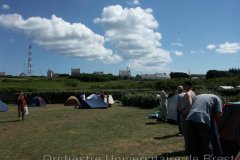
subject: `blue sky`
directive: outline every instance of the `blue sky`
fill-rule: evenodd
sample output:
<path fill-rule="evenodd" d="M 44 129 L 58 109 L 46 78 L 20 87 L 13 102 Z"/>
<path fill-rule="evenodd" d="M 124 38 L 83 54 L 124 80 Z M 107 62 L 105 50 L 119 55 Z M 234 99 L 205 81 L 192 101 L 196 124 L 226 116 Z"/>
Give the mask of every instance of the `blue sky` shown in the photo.
<path fill-rule="evenodd" d="M 27 70 L 27 65 L 28 45 L 32 44 L 33 64 L 33 75 L 46 75 L 47 70 L 50 69 L 57 73 L 70 73 L 71 68 L 80 68 L 83 73 L 91 73 L 95 71 L 104 71 L 104 73 L 112 73 L 117 75 L 119 70 L 129 67 L 133 74 L 164 72 L 189 72 L 199 74 L 204 74 L 209 70 L 227 70 L 230 68 L 239 68 L 240 52 L 240 12 L 239 8 L 240 4 L 240 0 L 213 0 L 209 1 L 205 0 L 200 1 L 192 0 L 81 0 L 49 0 L 45 1 L 35 0 L 0 0 L 0 72 L 5 72 L 8 74 L 16 75 Z"/>

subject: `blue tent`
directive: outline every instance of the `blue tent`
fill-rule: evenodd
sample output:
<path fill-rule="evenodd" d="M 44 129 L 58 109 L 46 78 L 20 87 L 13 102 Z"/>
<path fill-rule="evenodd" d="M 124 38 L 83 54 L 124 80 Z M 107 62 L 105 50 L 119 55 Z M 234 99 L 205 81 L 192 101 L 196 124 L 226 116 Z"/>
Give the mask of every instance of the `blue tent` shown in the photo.
<path fill-rule="evenodd" d="M 90 95 L 89 98 L 88 96 L 86 100 L 82 101 L 80 105 L 80 109 L 82 108 L 97 109 L 106 109 L 107 107 L 107 105 L 101 97 L 95 94 Z"/>
<path fill-rule="evenodd" d="M 8 107 L 7 106 L 4 102 L 0 101 L 0 112 L 7 112 L 8 111 Z"/>

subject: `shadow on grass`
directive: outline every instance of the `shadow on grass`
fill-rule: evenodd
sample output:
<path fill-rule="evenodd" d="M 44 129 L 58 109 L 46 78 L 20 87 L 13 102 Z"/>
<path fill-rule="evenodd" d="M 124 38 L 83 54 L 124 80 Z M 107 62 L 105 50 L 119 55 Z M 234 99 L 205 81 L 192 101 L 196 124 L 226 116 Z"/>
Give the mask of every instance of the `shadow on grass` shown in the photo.
<path fill-rule="evenodd" d="M 0 121 L 0 123 L 8 123 L 15 122 L 19 122 L 19 120 L 9 120 L 7 121 Z"/>
<path fill-rule="evenodd" d="M 163 124 L 161 122 L 147 122 L 146 125 L 150 125 Z"/>
<path fill-rule="evenodd" d="M 165 122 L 161 120 L 157 120 L 154 122 L 147 122 L 146 125 L 151 125 L 160 124 L 164 124 L 177 125 L 177 123 L 176 122 L 172 120 L 167 120 L 169 121 Z"/>
<path fill-rule="evenodd" d="M 154 137 L 155 140 L 159 140 L 166 139 L 174 137 L 182 137 L 177 134 L 172 134 L 174 135 L 170 135 L 159 137 Z"/>
<path fill-rule="evenodd" d="M 173 159 L 187 156 L 188 155 L 184 152 L 186 151 L 175 151 L 177 152 L 164 153 L 160 155 L 159 154 L 156 158 L 148 159 L 151 160 L 160 160 L 172 158 Z"/>

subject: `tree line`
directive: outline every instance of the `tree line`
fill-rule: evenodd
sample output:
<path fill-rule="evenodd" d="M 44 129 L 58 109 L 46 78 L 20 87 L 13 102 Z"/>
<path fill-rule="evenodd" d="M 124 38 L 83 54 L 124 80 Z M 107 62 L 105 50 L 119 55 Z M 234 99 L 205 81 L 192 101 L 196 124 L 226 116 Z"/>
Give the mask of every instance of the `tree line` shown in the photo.
<path fill-rule="evenodd" d="M 240 69 L 235 68 L 231 68 L 233 69 L 230 69 L 227 71 L 209 70 L 206 74 L 206 79 L 216 78 L 227 77 L 236 76 L 240 75 Z"/>

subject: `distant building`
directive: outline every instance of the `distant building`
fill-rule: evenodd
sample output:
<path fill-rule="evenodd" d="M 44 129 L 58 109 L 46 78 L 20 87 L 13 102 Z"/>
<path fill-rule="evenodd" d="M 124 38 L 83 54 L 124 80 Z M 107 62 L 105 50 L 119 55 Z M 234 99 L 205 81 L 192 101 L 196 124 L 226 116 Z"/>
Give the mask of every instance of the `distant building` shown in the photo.
<path fill-rule="evenodd" d="M 20 72 L 19 77 L 25 77 L 27 75 L 25 73 L 21 73 Z"/>
<path fill-rule="evenodd" d="M 50 78 L 54 78 L 59 77 L 60 74 L 59 73 L 55 73 L 51 70 L 48 70 L 47 73 L 47 77 Z"/>
<path fill-rule="evenodd" d="M 53 76 L 54 72 L 52 70 L 48 70 L 47 73 L 47 77 L 49 78 L 53 78 Z"/>
<path fill-rule="evenodd" d="M 157 73 L 153 74 L 142 74 L 141 77 L 143 79 L 169 79 L 170 77 L 168 74 L 164 73 Z"/>
<path fill-rule="evenodd" d="M 0 72 L 0 76 L 5 76 L 6 74 L 6 72 Z"/>
<path fill-rule="evenodd" d="M 52 77 L 55 78 L 60 77 L 58 76 L 62 74 L 58 73 L 54 73 L 53 72 Z"/>
<path fill-rule="evenodd" d="M 105 73 L 102 71 L 94 71 L 93 74 L 102 75 Z"/>
<path fill-rule="evenodd" d="M 121 78 L 126 77 L 130 78 L 131 77 L 131 73 L 129 68 L 128 66 L 126 70 L 119 70 L 119 75 Z"/>
<path fill-rule="evenodd" d="M 79 76 L 80 74 L 80 68 L 75 69 L 71 68 L 71 76 Z"/>

